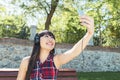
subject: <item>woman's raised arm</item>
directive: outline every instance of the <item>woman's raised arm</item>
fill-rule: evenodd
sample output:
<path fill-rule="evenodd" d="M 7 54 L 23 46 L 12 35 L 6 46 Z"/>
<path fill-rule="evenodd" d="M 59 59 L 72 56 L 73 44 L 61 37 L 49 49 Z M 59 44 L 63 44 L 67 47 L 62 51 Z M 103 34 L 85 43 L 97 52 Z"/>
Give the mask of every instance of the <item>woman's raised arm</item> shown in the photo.
<path fill-rule="evenodd" d="M 59 54 L 54 57 L 55 64 L 58 69 L 61 65 L 65 64 L 70 61 L 81 53 L 87 45 L 92 36 L 93 36 L 94 32 L 94 19 L 88 16 L 84 15 L 80 17 L 80 19 L 81 25 L 85 26 L 87 29 L 87 31 L 84 37 L 75 44 L 71 49 L 67 51 L 62 54 Z"/>

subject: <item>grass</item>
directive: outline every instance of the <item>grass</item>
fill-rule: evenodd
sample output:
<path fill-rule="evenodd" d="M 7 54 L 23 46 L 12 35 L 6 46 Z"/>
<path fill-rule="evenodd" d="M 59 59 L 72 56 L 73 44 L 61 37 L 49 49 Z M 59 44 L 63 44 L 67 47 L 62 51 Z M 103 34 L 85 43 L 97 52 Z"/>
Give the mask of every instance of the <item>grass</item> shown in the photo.
<path fill-rule="evenodd" d="M 120 80 L 120 72 L 78 72 L 77 75 L 78 75 L 78 79 L 81 80 Z"/>

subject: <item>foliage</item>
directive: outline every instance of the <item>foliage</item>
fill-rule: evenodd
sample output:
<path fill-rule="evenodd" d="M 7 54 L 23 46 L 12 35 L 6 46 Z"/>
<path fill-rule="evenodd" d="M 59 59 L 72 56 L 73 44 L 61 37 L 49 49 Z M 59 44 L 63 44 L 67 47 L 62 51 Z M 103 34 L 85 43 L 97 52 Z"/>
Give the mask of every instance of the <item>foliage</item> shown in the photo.
<path fill-rule="evenodd" d="M 1 32 L 0 37 L 11 37 L 22 38 L 22 36 L 20 34 L 24 33 L 20 30 L 22 30 L 23 29 L 25 25 L 25 21 L 23 20 L 22 16 L 7 16 L 7 15 L 3 17 L 1 15 L 0 18 L 1 16 L 0 20 L 0 24 Z M 25 36 L 23 37 L 26 38 L 29 36 L 27 35 Z M 24 32 L 27 34 L 30 32 L 28 31 L 29 32 Z M 26 28 L 26 27 L 25 26 L 25 28 Z M 26 34 L 24 34 L 24 35 L 25 35 Z"/>
<path fill-rule="evenodd" d="M 50 27 L 51 27 L 50 30 L 53 31 L 57 38 L 56 37 L 57 41 L 57 42 L 62 43 L 60 42 L 65 43 L 74 43 L 81 39 L 85 33 L 85 28 L 84 30 L 83 26 L 80 25 L 79 17 L 77 12 L 73 6 L 71 4 L 65 3 L 64 2 L 63 7 L 62 7 L 56 12 L 60 12 L 54 16 L 52 20 L 53 23 L 52 24 Z M 62 11 L 62 12 L 60 11 L 61 9 Z"/>
<path fill-rule="evenodd" d="M 119 17 L 120 11 L 120 6 L 118 2 L 119 1 L 120 1 L 120 0 L 117 1 L 111 0 L 105 0 L 108 2 L 106 2 L 108 5 L 109 10 L 109 14 L 111 17 L 112 18 L 108 19 L 108 23 L 105 30 L 104 31 L 104 35 L 103 35 L 105 43 L 104 42 L 104 46 L 119 47 L 120 45 L 120 15 Z"/>
<path fill-rule="evenodd" d="M 25 39 L 29 39 L 30 34 L 30 30 L 28 26 L 22 26 L 19 33 L 17 34 L 19 35 L 18 38 Z"/>
<path fill-rule="evenodd" d="M 80 26 L 80 22 L 78 16 L 79 15 L 75 15 L 75 11 L 73 14 L 72 11 L 68 21 L 67 25 L 66 34 L 65 32 L 66 36 L 66 37 L 65 41 L 69 43 L 74 43 L 81 39 L 85 33 L 86 32 L 84 28 L 81 28 L 84 26 Z"/>
<path fill-rule="evenodd" d="M 31 0 L 33 1 L 29 0 L 12 0 L 12 4 L 17 5 L 22 8 L 24 15 L 23 13 L 21 18 L 20 19 L 20 15 L 14 16 L 12 15 L 0 16 L 0 37 L 11 36 L 9 37 L 13 37 L 26 38 L 22 36 L 25 35 L 25 32 L 27 36 L 26 36 L 28 39 L 29 32 L 29 28 L 25 27 L 26 25 L 27 27 L 26 22 L 25 20 L 29 20 L 34 18 L 33 17 L 38 20 L 38 27 L 37 31 L 40 31 L 44 29 L 47 18 L 50 13 L 51 9 L 52 11 L 52 6 L 56 6 L 56 8 L 54 8 L 55 12 L 53 12 L 50 21 L 49 19 L 49 24 L 50 24 L 48 29 L 50 29 L 55 34 L 57 41 L 57 42 L 62 43 L 62 42 L 69 43 L 74 43 L 78 41 L 84 35 L 86 31 L 79 23 L 79 17 L 77 12 L 74 6 L 73 7 L 74 1 L 79 1 L 75 4 L 77 5 L 81 5 L 82 4 L 81 1 L 83 0 Z M 120 0 L 85 0 L 85 1 L 84 5 L 78 7 L 85 12 L 84 13 L 90 16 L 94 17 L 95 23 L 95 24 L 94 45 L 105 46 L 116 47 L 120 47 L 120 15 L 119 17 L 120 11 L 120 3 L 119 5 Z M 5 14 L 7 9 L 3 7 L 0 6 L 0 14 Z M 58 4 L 56 5 L 56 1 L 59 1 Z M 30 21 L 34 22 L 36 21 L 32 20 Z M 18 35 L 20 36 L 15 36 Z M 52 4 L 53 1 L 53 5 Z M 13 35 L 14 33 L 14 37 Z"/>
<path fill-rule="evenodd" d="M 119 1 L 113 0 L 99 0 L 101 1 L 97 0 L 99 1 L 88 0 L 84 6 L 84 10 L 87 10 L 87 14 L 93 16 L 95 21 L 95 31 L 94 40 L 96 45 L 103 46 L 119 47 L 120 45 L 120 34 L 119 36 L 120 32 L 120 15 L 119 17 L 120 11 L 120 6 L 118 2 Z"/>
<path fill-rule="evenodd" d="M 49 28 L 50 24 L 51 26 L 51 20 L 54 13 L 58 5 L 59 0 L 48 0 L 50 1 L 46 0 L 31 0 L 33 1 L 29 0 L 28 1 L 20 0 L 22 1 L 18 0 L 13 0 L 13 2 L 15 5 L 17 1 L 18 2 L 20 3 L 19 6 L 26 11 L 24 11 L 25 16 L 26 15 L 28 15 L 28 17 L 34 17 L 35 18 L 44 17 L 45 19 L 44 27 L 46 28 L 43 28 L 49 30 Z M 40 13 L 42 16 L 39 16 Z"/>

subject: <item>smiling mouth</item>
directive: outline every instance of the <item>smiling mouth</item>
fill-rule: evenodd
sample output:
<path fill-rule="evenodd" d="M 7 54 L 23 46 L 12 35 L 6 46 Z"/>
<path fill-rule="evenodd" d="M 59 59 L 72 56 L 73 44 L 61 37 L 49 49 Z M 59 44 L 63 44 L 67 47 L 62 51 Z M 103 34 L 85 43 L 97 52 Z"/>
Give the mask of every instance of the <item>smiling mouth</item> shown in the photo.
<path fill-rule="evenodd" d="M 45 43 L 48 45 L 53 46 L 53 43 Z"/>

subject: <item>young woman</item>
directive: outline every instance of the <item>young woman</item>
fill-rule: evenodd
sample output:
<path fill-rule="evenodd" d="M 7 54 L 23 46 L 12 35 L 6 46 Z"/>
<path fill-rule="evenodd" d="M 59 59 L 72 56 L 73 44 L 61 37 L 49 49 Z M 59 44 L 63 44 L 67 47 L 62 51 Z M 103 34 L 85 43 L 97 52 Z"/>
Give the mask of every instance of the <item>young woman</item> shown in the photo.
<path fill-rule="evenodd" d="M 94 32 L 94 22 L 93 18 L 92 18 L 88 16 L 84 15 L 80 17 L 80 19 L 81 25 L 86 26 L 87 30 L 87 31 L 84 37 L 80 40 L 69 50 L 65 52 L 60 54 L 54 55 L 55 39 L 54 35 L 50 31 L 46 30 L 43 31 L 38 34 L 36 34 L 34 42 L 34 44 L 31 56 L 29 57 L 27 57 L 23 58 L 23 59 L 20 65 L 19 72 L 17 78 L 17 80 L 57 80 L 57 74 L 58 70 L 60 67 L 62 65 L 67 63 L 80 54 L 84 48 L 85 48 L 88 43 Z"/>

